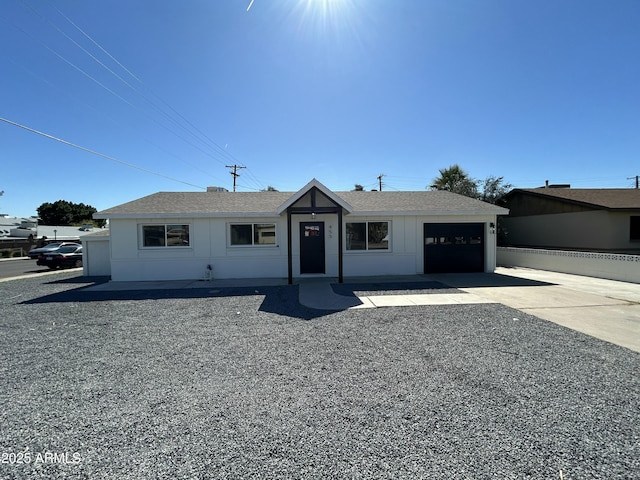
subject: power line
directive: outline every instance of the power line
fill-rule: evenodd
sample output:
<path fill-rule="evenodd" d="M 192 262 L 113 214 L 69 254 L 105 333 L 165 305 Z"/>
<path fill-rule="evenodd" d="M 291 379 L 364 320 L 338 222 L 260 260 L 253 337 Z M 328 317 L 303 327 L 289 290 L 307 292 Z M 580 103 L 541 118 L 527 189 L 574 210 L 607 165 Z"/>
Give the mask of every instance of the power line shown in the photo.
<path fill-rule="evenodd" d="M 77 98 L 69 93 L 69 92 L 55 85 L 45 78 L 39 75 L 23 65 L 17 63 L 14 59 L 7 57 L 8 60 L 18 68 L 22 69 L 27 73 L 36 79 L 46 84 L 53 89 L 68 97 L 72 100 L 85 107 L 101 114 L 104 119 L 106 119 L 115 125 L 122 126 L 111 114 L 100 112 L 100 110 L 86 102 Z M 185 160 L 179 156 L 147 138 L 142 138 L 152 146 L 162 151 L 168 155 L 184 163 L 201 172 L 214 178 L 210 173 L 191 163 Z"/>
<path fill-rule="evenodd" d="M 138 81 L 142 83 L 137 77 L 106 50 L 83 30 L 70 19 L 65 15 L 54 5 L 49 2 L 50 5 L 64 18 L 79 31 L 90 41 L 110 58 L 133 78 Z"/>
<path fill-rule="evenodd" d="M 145 104 L 139 105 L 132 103 L 134 99 L 129 100 L 115 90 L 88 73 L 79 66 L 68 59 L 61 53 L 56 51 L 21 28 L 12 23 L 9 24 L 15 28 L 85 76 L 130 107 L 136 109 L 144 116 L 207 156 L 212 158 L 223 165 L 227 163 L 241 164 L 238 160 L 224 148 L 223 148 L 154 92 L 137 76 L 113 55 L 102 46 L 77 24 L 50 2 L 48 2 L 52 9 L 71 26 L 119 67 L 135 82 L 129 82 L 98 58 L 98 53 L 93 54 L 68 34 L 52 19 L 48 18 L 22 0 L 23 4 L 34 14 L 41 18 L 59 34 L 89 57 L 93 61 L 133 92 L 144 100 Z M 263 188 L 262 182 L 248 169 L 246 180 L 257 187 L 256 191 Z M 158 148 L 190 166 L 199 170 L 213 177 L 217 178 L 158 145 L 150 142 Z M 197 141 L 197 145 L 176 131 L 175 126 Z M 160 122 L 150 114 L 161 114 L 170 123 Z M 142 106 L 148 107 L 143 111 Z M 204 146 L 205 150 L 198 145 Z M 56 87 L 47 81 L 51 86 Z M 143 87 L 144 91 L 138 87 Z"/>
<path fill-rule="evenodd" d="M 201 136 L 200 138 L 193 131 L 189 131 L 186 127 L 176 120 L 172 118 L 161 108 L 153 103 L 149 98 L 114 72 L 61 31 L 61 33 L 70 40 L 97 62 L 143 98 L 159 112 L 171 121 L 177 126 L 181 128 L 203 144 L 212 149 L 212 153 L 214 152 L 226 159 L 230 159 L 237 161 L 234 157 L 209 137 L 191 122 L 165 101 L 152 90 L 129 69 L 127 68 L 87 33 L 54 6 L 55 10 L 84 36 L 103 52 L 158 100 Z M 221 163 L 225 163 L 222 160 L 216 159 Z M 57 30 L 61 30 L 53 25 Z"/>
<path fill-rule="evenodd" d="M 204 154 L 223 164 L 226 163 L 220 158 L 236 160 L 233 156 L 224 150 L 150 89 L 135 75 L 75 23 L 54 6 L 52 6 L 61 16 L 102 51 L 129 75 L 148 90 L 155 97 L 194 130 L 190 130 L 170 115 L 147 96 L 116 73 L 63 31 L 50 20 L 44 17 L 30 6 L 26 5 L 30 10 L 43 19 L 62 35 L 97 63 L 143 99 L 158 113 L 162 115 L 176 126 L 193 137 L 210 150 L 206 151 L 173 130 L 164 125 L 116 92 L 53 49 L 39 40 L 34 39 L 31 35 L 16 25 L 12 26 L 39 43 L 57 57 L 81 73 L 127 105 L 139 111 L 152 121 Z M 191 163 L 181 160 L 195 168 Z M 196 135 L 194 129 L 200 136 Z"/>
<path fill-rule="evenodd" d="M 161 177 L 173 181 L 201 189 L 205 190 L 207 188 L 193 184 L 141 167 L 140 166 L 123 161 L 116 158 L 76 144 L 18 123 L 1 117 L 0 120 L 6 123 L 23 129 L 58 142 L 92 154 L 124 165 L 135 169 Z"/>

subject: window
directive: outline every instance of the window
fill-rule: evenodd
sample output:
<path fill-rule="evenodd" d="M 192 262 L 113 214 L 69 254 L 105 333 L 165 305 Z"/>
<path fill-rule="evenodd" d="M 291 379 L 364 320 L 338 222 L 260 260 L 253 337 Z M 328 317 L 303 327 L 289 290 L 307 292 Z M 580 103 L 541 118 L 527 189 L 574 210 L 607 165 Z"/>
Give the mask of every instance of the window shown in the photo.
<path fill-rule="evenodd" d="M 276 224 L 230 224 L 230 243 L 232 246 L 253 245 L 276 245 Z"/>
<path fill-rule="evenodd" d="M 190 245 L 189 230 L 189 225 L 168 224 L 164 225 L 143 225 L 141 229 L 142 233 L 142 243 L 143 247 L 186 247 Z"/>
<path fill-rule="evenodd" d="M 630 240 L 633 241 L 640 241 L 640 216 L 630 216 Z"/>
<path fill-rule="evenodd" d="M 346 249 L 350 251 L 365 250 L 389 250 L 389 222 L 370 222 L 346 223 Z"/>

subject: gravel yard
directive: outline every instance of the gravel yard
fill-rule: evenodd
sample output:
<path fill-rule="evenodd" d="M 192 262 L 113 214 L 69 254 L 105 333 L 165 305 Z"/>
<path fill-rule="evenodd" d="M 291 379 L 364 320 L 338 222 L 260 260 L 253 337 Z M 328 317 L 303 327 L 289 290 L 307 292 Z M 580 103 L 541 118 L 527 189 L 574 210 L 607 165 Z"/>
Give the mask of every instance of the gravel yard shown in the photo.
<path fill-rule="evenodd" d="M 297 303 L 297 287 L 286 287 L 119 292 L 82 292 L 88 280 L 68 273 L 0 283 L 0 454 L 0 479 L 62 478 L 116 479 L 307 478 L 560 479 L 616 479 L 640 477 L 640 355 L 498 304 L 409 307 L 323 312 L 304 308 Z M 354 285 L 350 291 L 372 291 L 373 285 Z"/>

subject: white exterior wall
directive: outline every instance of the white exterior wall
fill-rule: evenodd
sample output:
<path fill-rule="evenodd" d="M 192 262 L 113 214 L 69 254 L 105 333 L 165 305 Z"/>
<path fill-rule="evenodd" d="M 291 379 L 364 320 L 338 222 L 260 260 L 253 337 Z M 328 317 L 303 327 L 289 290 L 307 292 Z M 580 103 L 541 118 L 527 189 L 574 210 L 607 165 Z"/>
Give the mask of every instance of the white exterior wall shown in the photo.
<path fill-rule="evenodd" d="M 83 276 L 108 276 L 111 274 L 110 253 L 110 243 L 108 235 L 94 238 L 82 238 L 83 250 Z"/>
<path fill-rule="evenodd" d="M 287 242 L 286 217 L 264 218 L 225 218 L 211 219 L 207 218 L 157 219 L 114 219 L 110 222 L 111 230 L 111 249 L 112 281 L 200 279 L 204 279 L 209 265 L 213 266 L 213 278 L 287 277 Z M 144 248 L 140 246 L 139 227 L 143 224 L 190 224 L 190 247 L 172 247 Z M 231 246 L 229 236 L 229 223 L 276 223 L 276 246 Z"/>
<path fill-rule="evenodd" d="M 354 216 L 348 215 L 342 219 L 346 223 L 386 221 L 390 222 L 390 246 L 389 250 L 352 251 L 346 250 L 346 242 L 343 238 L 343 255 L 344 277 L 386 275 L 413 275 L 419 273 L 416 269 L 416 256 L 417 246 L 415 240 L 415 217 L 395 216 Z"/>
<path fill-rule="evenodd" d="M 111 276 L 113 281 L 126 281 L 204 279 L 207 274 L 207 265 L 213 265 L 213 278 L 286 278 L 288 274 L 287 217 L 284 213 L 281 217 L 231 218 L 204 218 L 112 219 L 110 223 L 111 239 Z M 489 232 L 489 223 L 496 222 L 496 215 L 406 216 L 360 216 L 344 215 L 343 220 L 343 273 L 345 277 L 387 275 L 412 275 L 424 273 L 424 248 L 423 223 L 485 223 L 485 271 L 494 272 L 496 264 L 496 235 Z M 338 277 L 338 216 L 334 214 L 317 214 L 314 220 L 308 215 L 292 215 L 292 260 L 294 277 L 300 277 L 300 222 L 323 221 L 325 225 L 325 258 L 326 274 L 317 276 Z M 391 234 L 389 251 L 347 251 L 345 238 L 346 222 L 389 221 Z M 141 224 L 190 224 L 190 245 L 186 247 L 171 247 L 145 248 L 141 246 L 140 229 Z M 276 223 L 276 246 L 230 246 L 229 227 L 230 223 Z"/>
<path fill-rule="evenodd" d="M 499 247 L 497 252 L 499 265 L 509 267 L 522 267 L 608 279 L 631 282 L 640 283 L 640 255 L 631 255 L 604 253 L 569 251 L 506 247 Z"/>
<path fill-rule="evenodd" d="M 490 232 L 489 223 L 496 223 L 496 215 L 475 216 L 471 215 L 452 215 L 450 216 L 366 216 L 359 217 L 349 216 L 345 217 L 344 222 L 380 221 L 391 221 L 391 246 L 389 251 L 361 251 L 353 252 L 344 250 L 344 276 L 406 275 L 424 274 L 424 223 L 485 223 L 485 272 L 495 272 L 496 262 L 496 234 Z"/>

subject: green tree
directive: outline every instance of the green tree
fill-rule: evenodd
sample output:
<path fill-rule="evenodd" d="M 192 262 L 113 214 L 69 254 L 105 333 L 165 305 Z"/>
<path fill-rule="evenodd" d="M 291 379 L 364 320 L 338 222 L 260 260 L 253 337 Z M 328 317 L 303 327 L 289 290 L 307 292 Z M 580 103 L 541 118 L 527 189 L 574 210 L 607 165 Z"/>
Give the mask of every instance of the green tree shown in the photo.
<path fill-rule="evenodd" d="M 364 189 L 363 185 L 359 184 L 355 184 L 354 187 L 353 191 L 364 191 Z"/>
<path fill-rule="evenodd" d="M 479 194 L 478 193 L 477 181 L 472 179 L 459 165 L 455 164 L 447 168 L 439 170 L 440 176 L 435 178 L 430 188 L 433 190 L 444 190 L 474 198 L 478 198 Z"/>
<path fill-rule="evenodd" d="M 513 185 L 508 183 L 504 183 L 504 177 L 497 177 L 492 175 L 488 177 L 483 181 L 481 182 L 482 192 L 479 197 L 480 200 L 490 203 L 499 205 L 503 203 L 503 198 L 513 187 Z"/>
<path fill-rule="evenodd" d="M 272 191 L 277 192 L 278 190 L 274 187 L 270 185 L 265 189 L 259 190 L 262 191 Z"/>
<path fill-rule="evenodd" d="M 98 211 L 94 207 L 80 203 L 78 204 L 63 200 L 59 200 L 53 203 L 46 202 L 36 209 L 42 224 L 47 225 L 58 225 L 62 226 L 73 225 L 80 225 L 84 223 L 93 223 L 103 227 L 105 220 L 93 220 L 93 214 Z"/>

